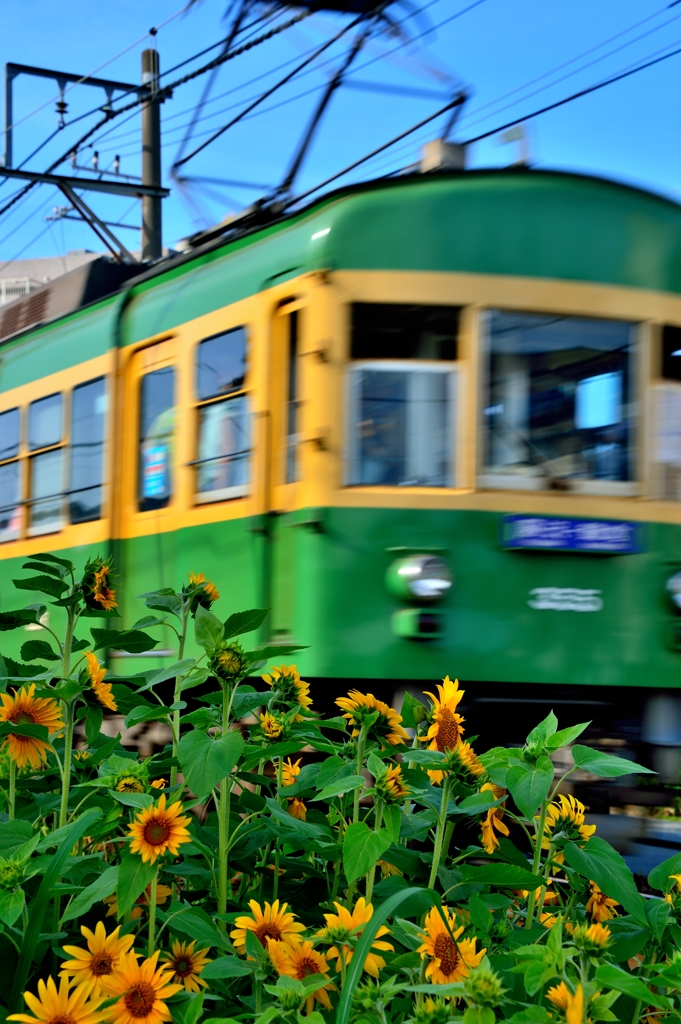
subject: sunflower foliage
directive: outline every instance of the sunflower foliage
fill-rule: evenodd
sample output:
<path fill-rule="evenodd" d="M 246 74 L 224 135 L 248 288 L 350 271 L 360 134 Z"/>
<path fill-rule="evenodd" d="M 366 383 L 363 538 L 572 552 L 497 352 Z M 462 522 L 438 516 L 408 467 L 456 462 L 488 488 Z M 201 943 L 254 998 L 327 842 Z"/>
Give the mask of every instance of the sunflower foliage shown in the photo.
<path fill-rule="evenodd" d="M 466 738 L 461 689 L 448 676 L 420 701 L 407 695 L 400 714 L 374 695 L 354 690 L 336 700 L 338 714 L 326 718 L 315 712 L 314 694 L 288 659 L 299 647 L 251 646 L 247 638 L 266 621 L 264 609 L 217 616 L 218 590 L 201 574 L 190 573 L 186 585 L 143 595 L 147 613 L 127 629 L 119 622 L 111 563 L 95 558 L 79 574 L 71 561 L 42 553 L 27 563 L 15 585 L 44 601 L 0 614 L 0 631 L 34 630 L 20 646 L 21 659 L 0 659 L 0 947 L 4 972 L 0 1000 L 5 1019 L 39 1024 L 449 1024 L 578 1024 L 681 1019 L 681 853 L 655 868 L 648 880 L 657 897 L 643 900 L 622 857 L 599 836 L 565 783 L 576 768 L 607 778 L 644 773 L 648 769 L 579 744 L 586 723 L 560 729 L 553 713 L 531 731 L 523 748 L 492 748 Z M 168 667 L 115 678 L 101 660 L 110 652 L 153 652 L 160 632 L 176 639 L 177 660 Z M 172 739 L 161 752 L 143 760 L 121 742 L 114 713 L 127 727 L 163 721 Z M 575 766 L 557 780 L 551 755 L 569 745 Z"/>

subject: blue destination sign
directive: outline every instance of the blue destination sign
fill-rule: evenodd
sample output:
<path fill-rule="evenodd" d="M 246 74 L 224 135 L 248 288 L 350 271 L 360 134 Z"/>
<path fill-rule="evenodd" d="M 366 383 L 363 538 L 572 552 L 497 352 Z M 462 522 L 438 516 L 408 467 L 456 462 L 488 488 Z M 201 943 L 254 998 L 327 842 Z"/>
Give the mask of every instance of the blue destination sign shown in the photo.
<path fill-rule="evenodd" d="M 576 519 L 564 519 L 549 517 L 521 515 L 507 515 L 503 517 L 502 536 L 503 548 L 522 549 L 576 551 L 595 553 L 624 554 L 636 553 L 642 550 L 640 532 L 641 524 L 632 522 Z"/>

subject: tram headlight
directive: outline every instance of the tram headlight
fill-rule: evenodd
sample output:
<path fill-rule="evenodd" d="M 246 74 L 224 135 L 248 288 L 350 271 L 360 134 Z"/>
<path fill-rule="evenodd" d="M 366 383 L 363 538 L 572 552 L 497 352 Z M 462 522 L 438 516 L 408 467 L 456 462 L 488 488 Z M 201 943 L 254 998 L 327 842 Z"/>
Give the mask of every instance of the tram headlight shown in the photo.
<path fill-rule="evenodd" d="M 666 586 L 667 592 L 676 612 L 681 614 L 681 571 L 671 576 L 667 581 Z"/>
<path fill-rule="evenodd" d="M 388 568 L 386 578 L 387 589 L 397 597 L 408 600 L 431 603 L 443 599 L 451 588 L 453 583 L 453 574 L 448 564 L 441 557 L 428 554 L 418 554 L 397 559 Z"/>

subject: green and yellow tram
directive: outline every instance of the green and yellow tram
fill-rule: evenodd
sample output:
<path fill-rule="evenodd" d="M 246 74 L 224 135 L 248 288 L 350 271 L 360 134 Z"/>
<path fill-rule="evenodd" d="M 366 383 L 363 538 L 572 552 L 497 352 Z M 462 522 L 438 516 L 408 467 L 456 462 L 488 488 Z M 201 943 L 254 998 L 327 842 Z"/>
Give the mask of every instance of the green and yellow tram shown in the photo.
<path fill-rule="evenodd" d="M 124 282 L 112 281 L 104 298 L 58 299 L 66 278 L 5 308 L 0 324 L 0 607 L 18 605 L 12 581 L 26 557 L 45 549 L 77 559 L 113 553 L 124 622 L 137 618 L 136 594 L 181 582 L 189 570 L 204 572 L 236 608 L 271 608 L 258 640 L 309 644 L 297 660 L 319 704 L 336 696 L 347 683 L 360 680 L 380 695 L 456 673 L 480 701 L 502 701 L 499 728 L 508 728 L 522 701 L 581 704 L 574 717 L 594 717 L 609 703 L 635 720 L 646 694 L 668 694 L 650 729 L 681 745 L 681 716 L 673 694 L 681 685 L 681 384 L 681 207 L 659 196 L 604 180 L 568 174 L 515 170 L 408 175 L 341 190 L 292 215 L 239 232 L 226 230 Z"/>

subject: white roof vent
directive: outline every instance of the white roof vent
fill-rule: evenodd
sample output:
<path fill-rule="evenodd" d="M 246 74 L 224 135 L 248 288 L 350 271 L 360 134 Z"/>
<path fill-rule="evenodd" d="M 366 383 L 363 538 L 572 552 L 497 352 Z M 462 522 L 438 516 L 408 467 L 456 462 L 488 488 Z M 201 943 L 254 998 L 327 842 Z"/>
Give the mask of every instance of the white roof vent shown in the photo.
<path fill-rule="evenodd" d="M 420 168 L 422 173 L 451 170 L 464 171 L 465 167 L 466 146 L 459 144 L 447 142 L 443 139 L 437 139 L 426 143 L 422 148 L 422 155 Z"/>

